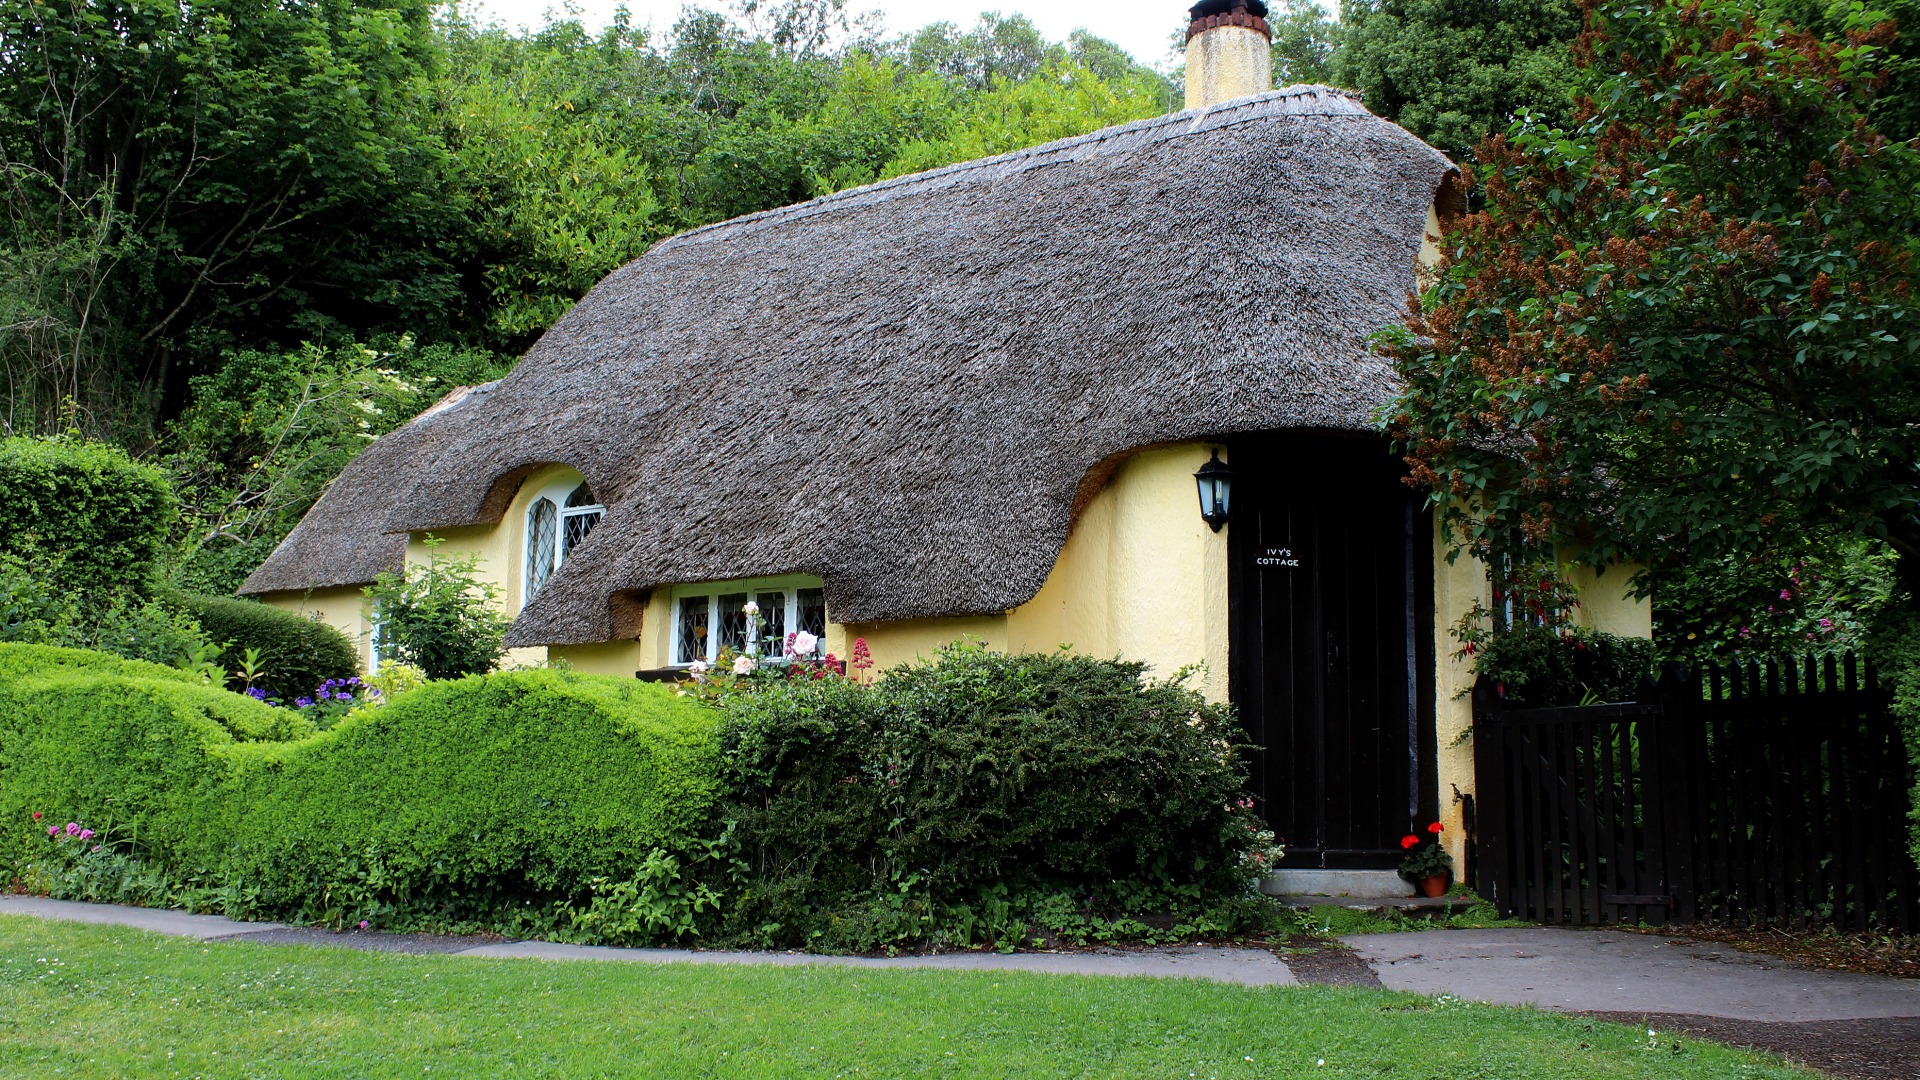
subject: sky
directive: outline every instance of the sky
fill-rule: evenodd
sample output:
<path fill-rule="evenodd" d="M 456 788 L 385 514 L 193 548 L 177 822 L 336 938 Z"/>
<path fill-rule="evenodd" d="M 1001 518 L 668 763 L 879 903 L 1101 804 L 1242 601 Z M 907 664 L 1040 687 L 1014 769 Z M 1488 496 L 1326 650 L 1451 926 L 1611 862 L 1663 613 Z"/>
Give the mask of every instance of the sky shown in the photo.
<path fill-rule="evenodd" d="M 1082 0 L 1078 3 L 1063 3 L 1056 0 L 849 0 L 849 13 L 879 11 L 889 36 L 912 31 L 932 22 L 945 21 L 971 27 L 981 11 L 997 11 L 1003 15 L 1026 14 L 1049 40 L 1062 41 L 1074 30 L 1084 28 L 1123 47 L 1144 63 L 1164 70 L 1172 60 L 1170 37 L 1183 21 L 1192 0 Z M 538 26 L 547 10 L 560 8 L 559 0 L 473 0 L 462 6 L 512 27 Z M 627 0 L 636 24 L 649 24 L 664 32 L 673 25 L 687 0 Z M 573 0 L 581 7 L 583 21 L 595 26 L 605 24 L 619 0 Z M 731 0 L 707 0 L 697 5 L 724 11 L 732 9 Z"/>

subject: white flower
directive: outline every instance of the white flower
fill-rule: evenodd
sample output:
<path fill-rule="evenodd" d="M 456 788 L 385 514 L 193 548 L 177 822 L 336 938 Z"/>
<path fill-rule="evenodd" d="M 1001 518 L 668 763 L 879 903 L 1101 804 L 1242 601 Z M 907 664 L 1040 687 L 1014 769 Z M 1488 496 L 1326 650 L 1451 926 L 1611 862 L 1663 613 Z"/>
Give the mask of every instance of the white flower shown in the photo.
<path fill-rule="evenodd" d="M 760 612 L 760 608 L 756 601 L 750 600 L 744 605 L 743 612 L 750 617 L 757 616 Z"/>
<path fill-rule="evenodd" d="M 732 668 L 733 673 L 738 676 L 744 676 L 752 673 L 757 667 L 756 661 L 750 656 L 742 656 L 737 658 L 734 662 Z"/>
<path fill-rule="evenodd" d="M 819 640 L 817 636 L 805 631 L 799 631 L 794 636 L 792 643 L 792 650 L 796 656 L 806 657 L 813 655 L 819 646 Z"/>
<path fill-rule="evenodd" d="M 697 660 L 689 665 L 689 673 L 696 682 L 704 681 L 707 673 L 710 669 L 710 665 L 703 660 Z"/>

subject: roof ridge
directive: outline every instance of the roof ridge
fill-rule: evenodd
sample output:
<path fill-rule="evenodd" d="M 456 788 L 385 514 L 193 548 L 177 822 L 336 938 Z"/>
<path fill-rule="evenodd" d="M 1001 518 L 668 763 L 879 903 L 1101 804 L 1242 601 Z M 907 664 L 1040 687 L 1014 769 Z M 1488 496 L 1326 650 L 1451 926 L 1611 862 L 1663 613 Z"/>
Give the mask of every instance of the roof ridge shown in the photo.
<path fill-rule="evenodd" d="M 1208 106 L 1143 119 L 984 158 L 977 158 L 852 188 L 811 199 L 701 226 L 665 239 L 655 246 L 656 252 L 695 241 L 709 234 L 761 223 L 777 223 L 808 216 L 847 203 L 903 188 L 924 186 L 943 179 L 1058 155 L 1070 149 L 1097 145 L 1143 132 L 1185 124 L 1189 129 L 1174 136 L 1248 123 L 1277 115 L 1331 118 L 1380 119 L 1365 108 L 1359 93 L 1320 84 L 1297 84 Z M 1325 112 L 1301 111 L 1278 112 L 1260 107 L 1299 98 L 1339 98 L 1349 105 Z"/>

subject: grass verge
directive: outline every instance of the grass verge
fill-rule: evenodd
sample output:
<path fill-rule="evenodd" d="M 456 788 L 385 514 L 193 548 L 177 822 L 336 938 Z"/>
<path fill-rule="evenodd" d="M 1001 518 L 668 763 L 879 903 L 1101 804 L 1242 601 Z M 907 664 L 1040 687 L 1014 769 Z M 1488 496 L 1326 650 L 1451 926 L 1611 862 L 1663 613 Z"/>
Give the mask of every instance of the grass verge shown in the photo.
<path fill-rule="evenodd" d="M 39 1077 L 723 1077 L 982 1076 L 1407 1078 L 1413 1080 L 1612 1078 L 1807 1080 L 1814 1075 L 1726 1047 L 1534 1012 L 1379 992 L 1315 987 L 1255 989 L 1188 981 L 945 972 L 496 961 L 239 943 L 203 943 L 127 930 L 0 915 L 0 1074 Z"/>

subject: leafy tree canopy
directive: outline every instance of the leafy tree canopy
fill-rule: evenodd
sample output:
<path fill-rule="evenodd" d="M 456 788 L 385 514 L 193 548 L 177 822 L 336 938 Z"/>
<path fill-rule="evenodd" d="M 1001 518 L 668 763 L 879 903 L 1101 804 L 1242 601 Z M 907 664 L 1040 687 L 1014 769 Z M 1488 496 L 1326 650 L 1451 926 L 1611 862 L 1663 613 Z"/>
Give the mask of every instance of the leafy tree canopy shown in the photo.
<path fill-rule="evenodd" d="M 1516 535 L 1524 548 L 1576 554 L 1593 563 L 1636 562 L 1659 568 L 1717 560 L 1781 560 L 1841 536 L 1876 538 L 1892 546 L 1909 581 L 1920 563 L 1920 318 L 1912 288 L 1920 210 L 1920 147 L 1886 139 L 1869 120 L 1893 27 L 1861 8 L 1846 16 L 1844 39 L 1826 40 L 1727 1 L 1640 0 L 1597 7 L 1577 49 L 1586 84 L 1567 128 L 1530 118 L 1479 149 L 1485 206 L 1448 230 L 1449 263 L 1390 349 L 1408 388 L 1389 416 L 1420 481 L 1435 491 L 1463 542 L 1496 559 Z"/>
<path fill-rule="evenodd" d="M 1473 148 L 1487 133 L 1504 130 L 1515 112 L 1525 107 L 1552 124 L 1565 124 L 1570 114 L 1575 68 L 1570 46 L 1581 28 L 1580 0 L 1342 0 L 1338 51 L 1332 56 L 1331 75 L 1341 85 L 1360 91 L 1369 109 L 1404 126 L 1458 160 L 1469 160 Z"/>

